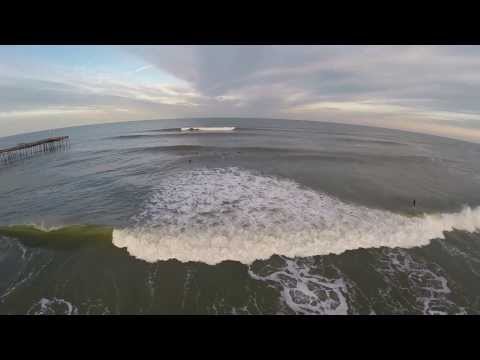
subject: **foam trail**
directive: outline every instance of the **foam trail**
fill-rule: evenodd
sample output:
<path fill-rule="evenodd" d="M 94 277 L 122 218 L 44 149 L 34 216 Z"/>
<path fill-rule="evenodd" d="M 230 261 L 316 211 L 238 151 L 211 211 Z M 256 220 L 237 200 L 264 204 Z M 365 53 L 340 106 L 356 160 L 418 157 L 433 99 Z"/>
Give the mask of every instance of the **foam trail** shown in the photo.
<path fill-rule="evenodd" d="M 280 299 L 290 309 L 296 314 L 322 314 L 341 315 L 348 314 L 349 308 L 347 299 L 347 295 L 351 287 L 343 277 L 338 269 L 332 266 L 332 270 L 337 275 L 333 278 L 328 278 L 310 270 L 316 265 L 310 260 L 313 258 L 300 259 L 297 261 L 283 257 L 281 261 L 285 264 L 278 269 L 266 274 L 261 274 L 254 272 L 250 267 L 249 272 L 251 277 L 257 280 L 272 283 L 279 288 L 281 294 Z"/>
<path fill-rule="evenodd" d="M 36 303 L 28 310 L 27 314 L 32 315 L 78 315 L 78 309 L 73 305 L 69 302 L 63 299 L 56 298 L 50 299 L 46 298 L 42 298 Z"/>
<path fill-rule="evenodd" d="M 303 257 L 328 254 L 338 254 L 350 249 L 380 247 L 401 247 L 405 248 L 426 245 L 434 238 L 444 238 L 443 232 L 457 229 L 473 232 L 480 228 L 480 207 L 474 208 L 466 207 L 456 213 L 429 214 L 413 218 L 390 212 L 346 203 L 328 195 L 301 186 L 293 181 L 260 175 L 236 168 L 221 169 L 200 169 L 187 171 L 164 179 L 135 220 L 135 227 L 113 230 L 113 243 L 120 248 L 125 247 L 131 255 L 149 262 L 174 258 L 183 262 L 194 261 L 214 264 L 227 260 L 233 260 L 248 264 L 258 259 L 267 259 L 274 254 L 292 257 Z"/>
<path fill-rule="evenodd" d="M 411 294 L 412 298 L 416 299 L 416 304 L 413 304 L 416 310 L 426 315 L 459 314 L 466 314 L 465 308 L 457 305 L 450 298 L 452 291 L 449 286 L 445 272 L 437 264 L 433 263 L 427 264 L 423 261 L 416 259 L 403 249 L 384 249 L 379 259 L 380 265 L 376 270 L 380 272 L 391 288 L 401 288 L 405 291 Z M 408 286 L 401 286 L 407 282 Z"/>

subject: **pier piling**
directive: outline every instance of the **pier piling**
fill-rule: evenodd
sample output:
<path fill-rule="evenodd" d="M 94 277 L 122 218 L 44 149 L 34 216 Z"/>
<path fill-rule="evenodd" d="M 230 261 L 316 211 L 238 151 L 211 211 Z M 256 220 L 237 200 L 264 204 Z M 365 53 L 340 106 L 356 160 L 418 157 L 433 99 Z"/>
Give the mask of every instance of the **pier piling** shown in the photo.
<path fill-rule="evenodd" d="M 63 136 L 59 137 L 54 137 L 41 140 L 36 142 L 28 143 L 20 143 L 13 147 L 4 149 L 0 149 L 0 163 L 7 164 L 13 161 L 26 158 L 40 152 L 47 152 L 60 150 L 64 150 L 68 149 L 70 145 L 68 136 Z"/>

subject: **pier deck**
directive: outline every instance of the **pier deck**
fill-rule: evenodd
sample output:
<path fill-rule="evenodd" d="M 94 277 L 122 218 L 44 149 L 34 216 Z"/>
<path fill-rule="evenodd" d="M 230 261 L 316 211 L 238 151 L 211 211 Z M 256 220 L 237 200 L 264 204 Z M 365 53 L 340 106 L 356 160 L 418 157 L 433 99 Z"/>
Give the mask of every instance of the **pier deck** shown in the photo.
<path fill-rule="evenodd" d="M 62 136 L 60 137 L 53 137 L 34 142 L 17 144 L 16 146 L 4 149 L 0 149 L 0 163 L 8 163 L 16 160 L 25 158 L 30 156 L 36 153 L 42 152 L 55 151 L 60 149 L 64 149 L 68 148 L 69 144 L 69 136 Z"/>

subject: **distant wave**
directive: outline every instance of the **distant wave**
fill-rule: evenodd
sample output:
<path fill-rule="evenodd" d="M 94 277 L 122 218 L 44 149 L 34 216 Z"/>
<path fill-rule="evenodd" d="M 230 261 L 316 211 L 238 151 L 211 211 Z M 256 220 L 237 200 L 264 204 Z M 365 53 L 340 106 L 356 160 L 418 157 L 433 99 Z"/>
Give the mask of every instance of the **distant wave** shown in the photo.
<path fill-rule="evenodd" d="M 193 136 L 200 135 L 203 137 L 214 137 L 233 135 L 237 137 L 242 136 L 247 136 L 250 138 L 254 136 L 261 136 L 261 134 L 255 133 L 239 133 L 231 131 L 224 131 L 226 132 L 218 131 L 207 131 L 203 132 L 189 131 L 180 131 L 175 133 L 171 132 L 165 133 L 160 133 L 160 132 L 149 134 L 139 134 L 123 135 L 111 137 L 105 139 L 120 140 L 145 139 L 166 138 L 177 138 L 180 136 Z"/>
<path fill-rule="evenodd" d="M 408 144 L 395 141 L 379 139 L 359 138 L 346 137 L 342 136 L 337 136 L 339 137 L 334 137 L 335 141 L 347 143 L 369 144 L 391 145 L 397 145 L 404 146 L 408 145 Z"/>
<path fill-rule="evenodd" d="M 188 145 L 167 145 L 165 146 L 156 146 L 138 147 L 122 150 L 128 153 L 145 153 L 149 154 L 164 153 L 172 153 L 180 155 L 210 155 L 214 156 L 226 154 L 233 155 L 244 155 L 253 154 L 257 159 L 263 155 L 269 156 L 274 155 L 278 157 L 298 158 L 307 159 L 311 158 L 316 160 L 335 161 L 342 161 L 362 163 L 367 161 L 366 159 L 353 154 L 347 154 L 330 153 L 313 149 L 296 149 L 276 147 L 238 147 L 216 146 Z"/>
<path fill-rule="evenodd" d="M 152 138 L 158 137 L 173 136 L 176 132 L 178 135 L 182 134 L 182 135 L 194 133 L 210 134 L 215 133 L 230 133 L 237 129 L 237 127 L 184 127 L 180 128 L 171 128 L 161 129 L 147 130 L 144 132 L 149 132 L 153 134 L 131 134 L 109 137 L 106 139 L 129 139 Z"/>
<path fill-rule="evenodd" d="M 132 139 L 149 138 L 153 138 L 167 136 L 164 134 L 155 134 L 151 135 L 139 134 L 134 134 L 130 135 L 123 135 L 111 137 L 106 138 L 109 139 L 119 139 L 117 140 L 126 139 Z"/>
<path fill-rule="evenodd" d="M 184 131 L 227 131 L 233 131 L 237 128 L 235 127 L 183 127 L 179 130 Z"/>
<path fill-rule="evenodd" d="M 176 132 L 180 131 L 180 128 L 163 128 L 159 129 L 155 129 L 147 130 L 145 131 L 152 132 Z"/>
<path fill-rule="evenodd" d="M 233 131 L 239 129 L 236 127 L 181 127 L 179 128 L 172 128 L 154 129 L 148 130 L 146 131 L 153 132 L 174 132 L 195 131 Z"/>
<path fill-rule="evenodd" d="M 444 238 L 444 231 L 461 230 L 474 232 L 480 229 L 480 207 L 473 208 L 466 206 L 459 212 L 430 214 L 424 214 L 414 217 L 347 203 L 326 194 L 303 187 L 290 180 L 261 175 L 237 168 L 205 169 L 188 170 L 164 179 L 132 220 L 132 224 L 124 228 L 112 228 L 107 226 L 75 225 L 61 228 L 47 229 L 23 225 L 0 227 L 0 235 L 17 238 L 29 246 L 46 246 L 60 249 L 81 246 L 107 246 L 125 248 L 131 256 L 150 262 L 173 259 L 185 262 L 193 261 L 214 264 L 229 260 L 249 264 L 259 259 L 269 259 L 273 254 L 291 257 L 305 257 L 317 255 L 336 254 L 360 248 L 398 247 L 407 248 L 427 245 L 433 239 Z"/>
<path fill-rule="evenodd" d="M 196 145 L 168 145 L 164 146 L 160 146 L 138 147 L 124 150 L 129 153 L 143 153 L 143 152 L 147 153 L 168 152 L 195 152 L 213 150 L 219 150 L 223 148 L 219 147 L 215 147 Z"/>
<path fill-rule="evenodd" d="M 122 151 L 129 153 L 156 153 L 169 152 L 186 154 L 197 153 L 238 153 L 242 154 L 253 153 L 257 158 L 265 154 L 275 154 L 276 156 L 301 158 L 304 159 L 313 159 L 325 161 L 335 161 L 361 163 L 371 163 L 375 161 L 402 162 L 426 162 L 430 163 L 432 161 L 431 157 L 425 156 L 408 156 L 381 154 L 372 154 L 366 155 L 348 151 L 339 152 L 320 148 L 315 149 L 309 148 L 295 148 L 283 147 L 237 146 L 217 146 L 189 145 L 185 144 L 183 145 L 172 145 L 146 146 L 123 149 Z"/>
<path fill-rule="evenodd" d="M 264 152 L 276 152 L 274 153 L 286 152 L 290 155 L 299 154 L 309 154 L 313 155 L 319 153 L 318 150 L 304 149 L 294 149 L 270 147 L 237 147 L 215 146 L 191 145 L 166 145 L 164 146 L 152 146 L 131 148 L 123 151 L 131 153 L 140 153 L 145 152 L 145 153 L 168 152 L 256 152 L 257 156 Z"/>

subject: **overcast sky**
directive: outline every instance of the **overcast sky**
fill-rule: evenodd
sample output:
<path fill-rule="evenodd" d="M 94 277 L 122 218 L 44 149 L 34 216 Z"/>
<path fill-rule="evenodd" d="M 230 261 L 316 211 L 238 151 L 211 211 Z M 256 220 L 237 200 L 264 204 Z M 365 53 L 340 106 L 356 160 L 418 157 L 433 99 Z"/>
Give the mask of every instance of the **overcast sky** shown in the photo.
<path fill-rule="evenodd" d="M 480 142 L 480 46 L 0 46 L 0 136 L 46 129 L 95 123 L 185 117 L 266 117 L 343 122 L 424 132 Z"/>

